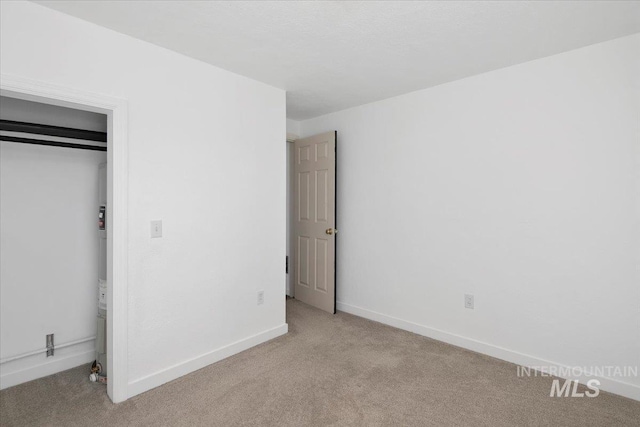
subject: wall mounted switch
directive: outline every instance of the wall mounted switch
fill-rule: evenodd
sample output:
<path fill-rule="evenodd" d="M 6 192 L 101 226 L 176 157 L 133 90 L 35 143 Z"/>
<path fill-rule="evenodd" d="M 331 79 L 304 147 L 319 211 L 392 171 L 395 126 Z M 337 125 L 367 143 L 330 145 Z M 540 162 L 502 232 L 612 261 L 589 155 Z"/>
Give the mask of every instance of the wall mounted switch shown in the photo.
<path fill-rule="evenodd" d="M 154 220 L 152 221 L 151 222 L 151 238 L 158 238 L 162 237 L 162 221 L 160 220 Z"/>

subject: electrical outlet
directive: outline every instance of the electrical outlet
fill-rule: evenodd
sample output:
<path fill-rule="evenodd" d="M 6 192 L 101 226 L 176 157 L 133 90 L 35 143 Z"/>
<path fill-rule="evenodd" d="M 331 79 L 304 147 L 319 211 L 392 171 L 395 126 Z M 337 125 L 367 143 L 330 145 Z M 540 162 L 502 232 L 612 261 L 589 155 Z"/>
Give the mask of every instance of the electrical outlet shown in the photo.
<path fill-rule="evenodd" d="M 474 309 L 474 295 L 470 294 L 465 294 L 464 296 L 464 300 L 465 308 L 470 309 Z"/>
<path fill-rule="evenodd" d="M 264 302 L 264 291 L 262 290 L 257 292 L 257 305 L 262 305 Z"/>
<path fill-rule="evenodd" d="M 162 221 L 160 220 L 154 220 L 152 221 L 151 222 L 151 238 L 158 238 L 162 237 Z"/>

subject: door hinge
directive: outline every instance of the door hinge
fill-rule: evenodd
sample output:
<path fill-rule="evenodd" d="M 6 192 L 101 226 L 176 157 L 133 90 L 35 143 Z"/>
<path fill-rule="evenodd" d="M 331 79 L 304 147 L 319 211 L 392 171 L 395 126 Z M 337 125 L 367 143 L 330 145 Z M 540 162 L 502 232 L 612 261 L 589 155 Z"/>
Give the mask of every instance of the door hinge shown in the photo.
<path fill-rule="evenodd" d="M 288 256 L 284 257 L 286 258 L 285 265 L 285 271 L 287 275 L 289 271 L 289 258 Z"/>
<path fill-rule="evenodd" d="M 54 334 L 50 334 L 46 335 L 46 357 L 54 356 L 54 348 L 55 350 L 54 341 Z"/>

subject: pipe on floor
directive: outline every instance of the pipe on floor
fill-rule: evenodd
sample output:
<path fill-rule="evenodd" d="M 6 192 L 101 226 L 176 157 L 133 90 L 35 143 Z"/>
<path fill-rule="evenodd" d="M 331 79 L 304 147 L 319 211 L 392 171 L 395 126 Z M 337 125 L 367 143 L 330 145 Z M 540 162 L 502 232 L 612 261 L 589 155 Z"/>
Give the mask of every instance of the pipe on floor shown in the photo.
<path fill-rule="evenodd" d="M 5 364 L 5 363 L 24 358 L 42 353 L 46 353 L 48 349 L 44 348 L 45 349 L 38 350 L 10 357 L 4 359 L 0 359 L 0 364 Z M 93 336 L 70 342 L 57 345 L 54 347 L 56 350 L 91 341 L 97 338 Z"/>

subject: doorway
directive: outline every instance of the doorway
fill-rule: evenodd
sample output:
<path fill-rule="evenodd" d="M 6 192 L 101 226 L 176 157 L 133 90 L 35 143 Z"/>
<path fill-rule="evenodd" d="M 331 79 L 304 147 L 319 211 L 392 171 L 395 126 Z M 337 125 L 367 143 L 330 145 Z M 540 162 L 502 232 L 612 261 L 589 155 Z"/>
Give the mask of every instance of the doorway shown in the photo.
<path fill-rule="evenodd" d="M 115 404 L 128 398 L 127 385 L 128 381 L 127 368 L 127 308 L 128 304 L 127 255 L 128 161 L 127 120 L 127 101 L 102 95 L 85 92 L 72 88 L 53 85 L 46 82 L 30 80 L 2 74 L 0 78 L 0 95 L 7 97 L 107 115 L 107 144 L 109 148 L 107 152 L 107 218 L 111 218 L 110 226 L 107 230 L 106 266 L 107 286 L 107 351 L 109 379 L 107 386 L 107 394 Z"/>
<path fill-rule="evenodd" d="M 305 303 L 333 314 L 336 310 L 336 246 L 337 242 L 336 203 L 336 176 L 337 132 L 332 131 L 310 137 L 296 139 L 287 143 L 287 234 L 287 294 Z"/>

